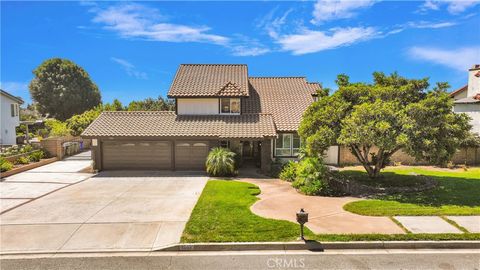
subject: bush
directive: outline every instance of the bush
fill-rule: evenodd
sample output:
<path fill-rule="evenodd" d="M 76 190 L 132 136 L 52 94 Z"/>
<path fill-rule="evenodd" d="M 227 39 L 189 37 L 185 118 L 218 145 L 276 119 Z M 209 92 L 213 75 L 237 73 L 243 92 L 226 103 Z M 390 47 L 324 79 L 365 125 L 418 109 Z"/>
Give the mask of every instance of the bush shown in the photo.
<path fill-rule="evenodd" d="M 0 157 L 0 172 L 5 172 L 11 170 L 13 168 L 13 164 L 5 159 L 5 158 Z"/>
<path fill-rule="evenodd" d="M 207 173 L 211 176 L 232 176 L 236 174 L 235 165 L 235 158 L 236 154 L 228 149 L 219 147 L 216 147 L 211 150 L 208 155 L 206 163 L 206 169 Z"/>
<path fill-rule="evenodd" d="M 15 162 L 15 164 L 28 164 L 30 162 L 29 158 L 25 156 L 20 156 L 22 157 L 17 158 Z"/>
<path fill-rule="evenodd" d="M 36 151 L 32 153 L 28 156 L 29 160 L 33 162 L 37 162 L 41 160 L 45 155 L 43 151 L 41 150 L 37 150 L 39 151 Z"/>
<path fill-rule="evenodd" d="M 298 163 L 291 161 L 289 161 L 283 168 L 280 174 L 279 173 L 279 178 L 286 181 L 291 182 L 293 182 L 296 178 L 297 174 L 296 172 L 298 165 Z"/>
<path fill-rule="evenodd" d="M 66 125 L 70 131 L 73 136 L 78 136 L 99 116 L 101 112 L 102 111 L 96 108 L 91 110 L 90 110 L 78 115 L 73 116 L 67 120 L 66 121 Z"/>
<path fill-rule="evenodd" d="M 49 131 L 49 135 L 52 136 L 65 136 L 71 133 L 67 126 L 65 122 L 62 122 L 58 120 L 54 119 L 50 119 L 46 121 L 45 120 L 45 125 Z"/>
<path fill-rule="evenodd" d="M 329 176 L 329 172 L 328 168 L 321 159 L 313 157 L 308 157 L 300 161 L 296 167 L 296 177 L 292 184 L 293 187 L 300 190 L 303 194 L 310 195 L 329 194 L 330 190 L 328 186 L 327 180 Z"/>
<path fill-rule="evenodd" d="M 27 153 L 33 151 L 33 147 L 30 145 L 26 145 L 19 151 L 22 153 Z"/>

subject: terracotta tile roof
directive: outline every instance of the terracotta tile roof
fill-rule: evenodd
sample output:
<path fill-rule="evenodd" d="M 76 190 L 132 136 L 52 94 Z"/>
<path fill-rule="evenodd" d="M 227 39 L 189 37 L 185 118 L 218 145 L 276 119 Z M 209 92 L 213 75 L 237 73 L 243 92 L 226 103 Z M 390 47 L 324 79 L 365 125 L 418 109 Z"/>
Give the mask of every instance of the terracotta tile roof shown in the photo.
<path fill-rule="evenodd" d="M 307 82 L 304 77 L 249 77 L 250 87 L 250 94 L 249 98 L 244 99 L 243 112 L 248 113 L 269 113 L 273 115 L 275 124 L 278 131 L 296 131 L 301 121 L 304 112 L 313 101 L 312 92 L 312 88 Z"/>
<path fill-rule="evenodd" d="M 197 97 L 220 96 L 248 96 L 248 75 L 247 66 L 242 64 L 182 64 L 177 71 L 173 82 L 168 93 L 168 97 Z"/>
<path fill-rule="evenodd" d="M 322 88 L 320 84 L 316 82 L 307 82 L 308 85 L 312 95 L 317 95 L 319 90 L 323 89 Z"/>
<path fill-rule="evenodd" d="M 177 115 L 173 112 L 163 111 L 120 111 L 116 112 L 103 112 L 81 135 L 86 138 L 99 137 L 168 137 L 197 136 L 223 138 L 257 138 L 272 137 L 276 136 L 276 131 L 272 116 L 268 114 L 219 115 Z"/>
<path fill-rule="evenodd" d="M 450 93 L 449 95 L 452 97 L 462 92 L 467 90 L 468 86 L 469 85 L 466 85 Z"/>

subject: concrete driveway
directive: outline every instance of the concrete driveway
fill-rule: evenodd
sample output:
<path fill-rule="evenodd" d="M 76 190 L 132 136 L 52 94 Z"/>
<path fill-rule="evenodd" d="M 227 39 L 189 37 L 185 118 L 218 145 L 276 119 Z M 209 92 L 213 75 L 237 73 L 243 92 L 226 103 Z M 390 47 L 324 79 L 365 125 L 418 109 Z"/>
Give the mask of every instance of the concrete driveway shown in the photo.
<path fill-rule="evenodd" d="M 84 181 L 49 194 L 5 213 L 0 216 L 1 230 L 1 253 L 51 251 L 91 251 L 150 250 L 178 242 L 193 209 L 207 181 L 207 176 L 154 172 L 135 172 L 120 171 L 116 172 L 104 172 Z"/>
<path fill-rule="evenodd" d="M 9 211 L 21 205 L 46 195 L 57 190 L 90 178 L 93 174 L 83 172 L 88 170 L 91 167 L 90 150 L 76 155 L 61 161 L 59 161 L 18 174 L 2 179 L 0 183 L 0 214 Z"/>

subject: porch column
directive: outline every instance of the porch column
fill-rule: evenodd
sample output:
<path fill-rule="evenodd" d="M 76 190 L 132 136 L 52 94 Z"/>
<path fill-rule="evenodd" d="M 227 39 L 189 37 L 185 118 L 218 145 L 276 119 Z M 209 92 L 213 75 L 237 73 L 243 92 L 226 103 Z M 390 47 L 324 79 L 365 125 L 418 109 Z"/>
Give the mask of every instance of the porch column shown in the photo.
<path fill-rule="evenodd" d="M 265 139 L 262 141 L 261 148 L 261 169 L 262 173 L 267 174 L 269 174 L 271 169 L 272 160 L 271 145 L 271 140 L 269 139 Z"/>

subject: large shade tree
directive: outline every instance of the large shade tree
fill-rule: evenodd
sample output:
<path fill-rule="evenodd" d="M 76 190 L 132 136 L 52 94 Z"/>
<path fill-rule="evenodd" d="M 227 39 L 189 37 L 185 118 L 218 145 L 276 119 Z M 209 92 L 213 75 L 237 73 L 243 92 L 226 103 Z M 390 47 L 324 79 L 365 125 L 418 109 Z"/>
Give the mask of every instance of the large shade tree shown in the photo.
<path fill-rule="evenodd" d="M 36 68 L 32 73 L 36 76 L 31 82 L 29 87 L 32 98 L 36 103 L 38 111 L 43 114 L 47 114 L 51 117 L 64 121 L 74 115 L 82 113 L 93 108 L 101 103 L 101 96 L 97 86 L 93 83 L 88 74 L 85 70 L 68 59 L 53 58 L 45 61 Z"/>
<path fill-rule="evenodd" d="M 453 102 L 446 91 L 449 86 L 445 83 L 438 83 L 432 91 L 426 91 L 429 87 L 428 79 L 409 79 L 402 77 L 395 73 L 388 76 L 376 71 L 373 75 L 375 83 L 351 83 L 346 75 L 339 75 L 336 82 L 339 88 L 333 95 L 323 97 L 311 105 L 305 113 L 299 129 L 299 134 L 305 142 L 307 153 L 311 155 L 320 155 L 332 145 L 339 145 L 346 146 L 366 170 L 370 178 L 376 178 L 382 169 L 388 164 L 391 157 L 394 153 L 402 149 L 417 159 L 423 159 L 434 164 L 444 165 L 447 163 L 468 134 L 471 127 L 468 123 L 469 117 L 464 114 L 455 114 L 452 110 Z"/>

